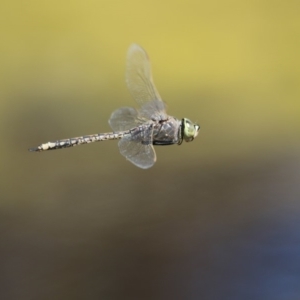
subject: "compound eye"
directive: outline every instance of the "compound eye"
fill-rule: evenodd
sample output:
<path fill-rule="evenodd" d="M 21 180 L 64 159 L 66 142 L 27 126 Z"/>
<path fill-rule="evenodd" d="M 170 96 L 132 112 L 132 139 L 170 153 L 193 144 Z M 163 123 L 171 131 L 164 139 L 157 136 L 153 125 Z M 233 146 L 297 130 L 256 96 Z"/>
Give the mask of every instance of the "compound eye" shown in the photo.
<path fill-rule="evenodd" d="M 183 136 L 185 141 L 188 142 L 192 141 L 197 134 L 198 129 L 197 126 L 188 119 L 184 118 L 186 119 L 183 119 L 183 127 L 184 125 Z"/>

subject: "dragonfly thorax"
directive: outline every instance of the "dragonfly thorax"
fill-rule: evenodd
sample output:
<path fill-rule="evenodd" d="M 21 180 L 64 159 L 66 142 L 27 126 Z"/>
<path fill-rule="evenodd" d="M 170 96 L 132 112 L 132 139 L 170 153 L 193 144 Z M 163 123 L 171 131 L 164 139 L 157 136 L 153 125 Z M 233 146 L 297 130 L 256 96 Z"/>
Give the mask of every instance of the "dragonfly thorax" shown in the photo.
<path fill-rule="evenodd" d="M 166 120 L 154 121 L 153 124 L 153 145 L 169 145 L 178 144 L 180 140 L 181 124 L 180 120 L 171 116 L 167 116 Z"/>

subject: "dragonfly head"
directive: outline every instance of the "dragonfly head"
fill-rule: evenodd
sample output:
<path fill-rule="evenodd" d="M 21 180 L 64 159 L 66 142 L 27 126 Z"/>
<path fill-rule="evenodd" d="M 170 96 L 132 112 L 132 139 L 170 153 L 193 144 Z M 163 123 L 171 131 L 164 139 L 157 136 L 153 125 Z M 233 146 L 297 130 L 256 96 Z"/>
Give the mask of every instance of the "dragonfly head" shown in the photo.
<path fill-rule="evenodd" d="M 190 142 L 193 141 L 196 136 L 197 136 L 200 129 L 200 127 L 199 125 L 192 122 L 188 119 L 187 118 L 183 118 L 182 121 L 182 137 L 186 142 Z"/>

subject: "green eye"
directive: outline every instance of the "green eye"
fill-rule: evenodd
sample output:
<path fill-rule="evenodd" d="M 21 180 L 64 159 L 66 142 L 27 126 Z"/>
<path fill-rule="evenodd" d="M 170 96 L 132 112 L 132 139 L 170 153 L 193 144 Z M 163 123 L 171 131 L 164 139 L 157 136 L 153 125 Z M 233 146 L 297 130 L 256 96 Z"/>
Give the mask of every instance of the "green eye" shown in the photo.
<path fill-rule="evenodd" d="M 193 141 L 194 138 L 198 135 L 198 131 L 199 131 L 200 127 L 199 125 L 192 122 L 189 119 L 185 118 L 183 119 L 182 120 L 182 129 L 183 139 L 187 142 Z"/>

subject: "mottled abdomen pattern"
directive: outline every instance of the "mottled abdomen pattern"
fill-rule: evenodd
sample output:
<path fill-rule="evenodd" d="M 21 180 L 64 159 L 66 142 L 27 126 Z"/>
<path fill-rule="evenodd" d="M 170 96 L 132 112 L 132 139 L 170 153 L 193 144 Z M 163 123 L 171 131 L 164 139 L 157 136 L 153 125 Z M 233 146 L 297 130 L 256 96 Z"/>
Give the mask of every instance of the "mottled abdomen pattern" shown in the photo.
<path fill-rule="evenodd" d="M 42 144 L 38 147 L 29 149 L 31 151 L 42 151 L 59 149 L 72 147 L 83 144 L 86 144 L 99 141 L 110 140 L 114 140 L 122 138 L 124 135 L 130 133 L 128 132 L 119 132 L 115 133 L 111 133 L 97 134 L 78 137 L 74 138 L 59 140 L 54 142 L 50 142 Z"/>

